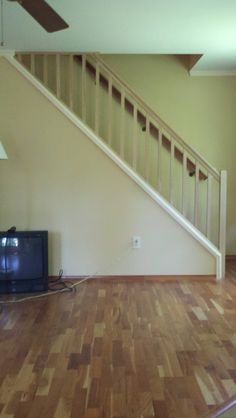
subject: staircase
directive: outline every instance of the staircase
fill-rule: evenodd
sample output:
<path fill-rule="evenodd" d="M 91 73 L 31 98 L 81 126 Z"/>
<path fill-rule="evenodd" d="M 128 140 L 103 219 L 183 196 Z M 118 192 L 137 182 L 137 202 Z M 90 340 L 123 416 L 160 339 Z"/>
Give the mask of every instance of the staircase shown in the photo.
<path fill-rule="evenodd" d="M 224 278 L 226 211 L 226 186 L 227 178 L 225 170 L 220 172 L 213 167 L 181 138 L 122 80 L 108 66 L 97 54 L 22 53 L 17 53 L 15 58 L 9 58 L 10 62 L 23 72 L 22 66 L 43 84 L 71 112 L 87 126 L 94 136 L 103 142 L 105 150 L 122 167 L 128 167 L 129 174 L 143 185 L 170 214 L 190 232 L 213 254 L 218 257 L 217 278 Z"/>

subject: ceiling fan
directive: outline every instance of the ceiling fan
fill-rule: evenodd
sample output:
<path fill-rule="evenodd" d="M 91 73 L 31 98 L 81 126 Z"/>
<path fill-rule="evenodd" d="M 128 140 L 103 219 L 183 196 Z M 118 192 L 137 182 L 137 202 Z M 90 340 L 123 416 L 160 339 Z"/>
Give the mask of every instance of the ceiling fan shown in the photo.
<path fill-rule="evenodd" d="M 13 1 L 18 3 L 38 22 L 46 31 L 51 33 L 65 29 L 69 27 L 69 26 L 55 11 L 46 1 L 42 0 L 8 0 L 12 2 Z"/>

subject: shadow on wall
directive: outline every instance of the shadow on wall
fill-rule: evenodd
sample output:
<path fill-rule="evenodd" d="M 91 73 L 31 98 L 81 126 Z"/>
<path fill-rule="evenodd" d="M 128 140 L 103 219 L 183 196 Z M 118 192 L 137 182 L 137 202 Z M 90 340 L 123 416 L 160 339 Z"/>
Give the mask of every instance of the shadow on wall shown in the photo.
<path fill-rule="evenodd" d="M 204 55 L 202 54 L 192 54 L 194 55 L 186 54 L 180 54 L 175 56 L 177 57 L 177 58 L 183 67 L 189 72 L 201 58 Z"/>
<path fill-rule="evenodd" d="M 62 244 L 61 233 L 48 231 L 48 260 L 49 272 L 49 276 L 53 274 L 53 270 L 58 272 L 59 275 L 59 271 L 63 266 L 61 265 L 62 255 Z"/>

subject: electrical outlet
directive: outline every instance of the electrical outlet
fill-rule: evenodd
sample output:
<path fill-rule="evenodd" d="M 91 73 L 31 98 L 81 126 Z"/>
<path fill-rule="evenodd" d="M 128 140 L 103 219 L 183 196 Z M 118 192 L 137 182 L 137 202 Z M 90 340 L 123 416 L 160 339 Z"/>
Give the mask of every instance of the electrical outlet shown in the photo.
<path fill-rule="evenodd" d="M 141 248 L 141 237 L 139 236 L 133 236 L 132 239 L 132 245 L 133 249 L 137 249 Z"/>

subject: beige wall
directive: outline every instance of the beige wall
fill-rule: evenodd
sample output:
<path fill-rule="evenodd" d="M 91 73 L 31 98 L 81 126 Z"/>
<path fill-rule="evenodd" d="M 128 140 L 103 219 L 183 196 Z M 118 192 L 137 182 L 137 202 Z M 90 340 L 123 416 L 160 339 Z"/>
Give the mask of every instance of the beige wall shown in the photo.
<path fill-rule="evenodd" d="M 218 169 L 228 169 L 228 201 L 227 254 L 236 254 L 236 166 L 235 162 L 236 148 L 236 77 L 190 77 L 186 68 L 178 57 L 166 55 L 103 55 L 104 59 L 159 115 L 168 124 L 214 166 Z"/>
<path fill-rule="evenodd" d="M 73 125 L 31 85 L 4 60 L 0 58 L 0 135 L 9 156 L 9 161 L 0 161 L 0 229 L 4 230 L 15 224 L 18 229 L 48 229 L 50 236 L 50 274 L 56 274 L 61 266 L 67 275 L 93 274 L 92 273 L 104 274 L 210 274 L 215 272 L 215 263 L 213 258 L 160 208 L 81 132 Z M 131 250 L 131 235 L 141 235 L 143 247 L 139 250 Z"/>

